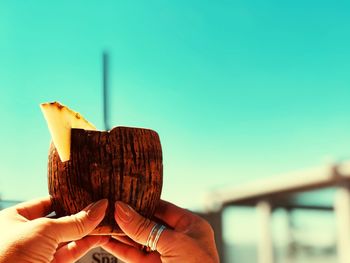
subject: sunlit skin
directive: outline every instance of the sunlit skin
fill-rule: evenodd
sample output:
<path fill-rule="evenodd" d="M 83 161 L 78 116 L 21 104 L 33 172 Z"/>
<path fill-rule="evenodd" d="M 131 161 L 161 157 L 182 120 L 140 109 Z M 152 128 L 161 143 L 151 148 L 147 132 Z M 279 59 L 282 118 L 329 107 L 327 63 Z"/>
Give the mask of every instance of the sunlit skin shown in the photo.
<path fill-rule="evenodd" d="M 146 244 L 147 238 L 155 222 L 141 216 L 126 204 L 120 202 L 116 202 L 115 217 L 116 221 L 127 236 L 115 238 L 103 236 L 87 236 L 104 218 L 108 203 L 106 199 L 91 204 L 82 211 L 74 215 L 53 219 L 44 217 L 52 212 L 50 197 L 46 197 L 19 204 L 13 207 L 0 211 L 0 263 L 7 262 L 70 263 L 76 261 L 94 247 L 100 246 L 127 263 L 136 262 L 154 263 L 161 262 L 215 263 L 219 261 L 214 239 L 213 230 L 205 220 L 185 210 L 165 201 L 161 201 L 155 213 L 155 219 L 164 222 L 168 227 L 161 235 L 155 252 L 144 252 L 141 246 Z"/>
<path fill-rule="evenodd" d="M 51 219 L 44 217 L 51 212 L 51 202 L 49 197 L 45 197 L 16 205 L 16 206 L 0 211 L 0 263 L 17 262 L 15 263 L 28 262 L 32 262 L 45 263 L 49 262 L 60 263 L 67 263 L 74 262 L 81 257 L 92 248 L 104 244 L 110 238 L 99 236 L 85 236 L 89 233 L 101 222 L 104 217 L 108 202 L 106 199 L 100 201 L 89 205 L 82 211 L 77 214 L 57 219 Z"/>
<path fill-rule="evenodd" d="M 146 245 L 148 236 L 155 222 L 141 216 L 130 207 L 120 202 L 116 202 L 115 217 L 116 221 L 127 236 L 128 237 L 115 237 L 118 241 L 112 239 L 107 243 L 103 244 L 102 247 L 119 258 L 128 263 L 155 263 L 159 262 L 168 263 L 178 262 L 195 263 L 218 263 L 219 259 L 214 239 L 214 234 L 212 229 L 208 222 L 196 215 L 186 210 L 165 201 L 161 201 L 155 214 L 155 220 L 164 222 L 169 227 L 163 231 L 159 239 L 156 252 L 146 253 L 140 249 L 140 245 Z"/>

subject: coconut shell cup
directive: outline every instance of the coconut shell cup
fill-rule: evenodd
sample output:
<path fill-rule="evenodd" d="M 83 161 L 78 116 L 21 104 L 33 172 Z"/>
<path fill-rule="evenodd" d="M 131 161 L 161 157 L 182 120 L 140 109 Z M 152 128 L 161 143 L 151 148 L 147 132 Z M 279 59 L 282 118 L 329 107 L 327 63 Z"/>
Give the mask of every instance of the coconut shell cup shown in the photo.
<path fill-rule="evenodd" d="M 128 204 L 145 217 L 151 218 L 159 202 L 162 188 L 163 167 L 162 162 L 162 151 L 159 137 L 156 132 L 148 129 L 123 127 L 116 127 L 109 131 L 95 131 L 79 129 L 71 129 L 71 149 L 69 161 L 62 163 L 53 142 L 50 147 L 48 165 L 48 186 L 52 201 L 53 208 L 58 217 L 74 214 L 80 211 L 90 204 L 104 198 L 108 199 L 109 203 L 104 220 L 100 224 L 91 234 L 100 235 L 124 235 L 114 220 L 114 203 L 119 200 Z"/>

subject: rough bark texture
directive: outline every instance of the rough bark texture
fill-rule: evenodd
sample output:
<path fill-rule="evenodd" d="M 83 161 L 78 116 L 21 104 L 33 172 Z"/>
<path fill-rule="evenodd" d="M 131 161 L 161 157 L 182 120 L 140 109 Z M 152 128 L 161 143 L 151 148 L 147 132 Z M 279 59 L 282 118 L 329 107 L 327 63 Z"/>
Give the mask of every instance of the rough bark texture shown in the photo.
<path fill-rule="evenodd" d="M 117 127 L 108 132 L 91 131 L 80 129 L 72 129 L 71 138 L 71 153 L 70 160 L 66 162 L 61 162 L 55 147 L 52 143 L 49 151 L 48 174 L 48 180 L 49 192 L 52 197 L 53 207 L 58 216 L 70 215 L 81 210 L 89 204 L 103 198 L 109 198 L 109 205 L 105 219 L 93 233 L 98 234 L 121 234 L 120 228 L 115 224 L 114 215 L 114 204 L 117 199 L 127 203 L 143 215 L 150 218 L 153 214 L 160 199 L 162 184 L 162 175 L 163 171 L 161 146 L 158 134 L 152 130 L 136 128 Z"/>

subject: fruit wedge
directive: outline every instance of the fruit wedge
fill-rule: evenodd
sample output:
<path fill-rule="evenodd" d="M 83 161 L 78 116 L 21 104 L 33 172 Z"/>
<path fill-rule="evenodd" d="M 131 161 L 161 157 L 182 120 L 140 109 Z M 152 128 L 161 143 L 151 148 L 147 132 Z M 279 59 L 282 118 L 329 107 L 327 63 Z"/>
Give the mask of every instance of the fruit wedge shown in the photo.
<path fill-rule="evenodd" d="M 62 162 L 68 161 L 70 158 L 71 130 L 73 128 L 78 128 L 88 130 L 96 130 L 96 127 L 84 118 L 79 113 L 74 111 L 63 105 L 58 102 L 51 102 L 49 103 L 42 103 L 40 106 L 46 120 L 54 144 L 58 152 L 60 158 Z"/>

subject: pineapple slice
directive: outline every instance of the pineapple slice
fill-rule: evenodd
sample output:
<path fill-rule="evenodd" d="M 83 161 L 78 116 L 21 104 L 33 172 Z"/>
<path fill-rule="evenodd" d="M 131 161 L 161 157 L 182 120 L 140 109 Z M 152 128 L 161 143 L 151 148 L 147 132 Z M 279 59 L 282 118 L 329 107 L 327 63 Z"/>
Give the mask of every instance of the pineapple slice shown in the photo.
<path fill-rule="evenodd" d="M 79 128 L 87 130 L 96 130 L 96 127 L 84 118 L 78 113 L 61 104 L 58 102 L 52 102 L 50 103 L 42 103 L 40 106 L 48 125 L 49 130 L 54 144 L 57 150 L 59 155 L 62 162 L 68 161 L 70 158 L 71 130 L 73 128 Z"/>

